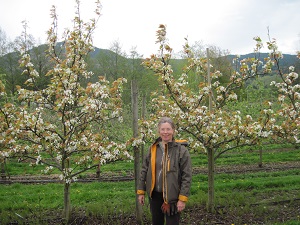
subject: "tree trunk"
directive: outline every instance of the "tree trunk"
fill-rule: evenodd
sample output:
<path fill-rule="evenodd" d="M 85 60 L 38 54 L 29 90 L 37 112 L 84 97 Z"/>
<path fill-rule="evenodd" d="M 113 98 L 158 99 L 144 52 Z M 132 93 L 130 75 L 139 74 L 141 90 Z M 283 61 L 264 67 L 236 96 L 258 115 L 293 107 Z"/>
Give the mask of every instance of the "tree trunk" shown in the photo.
<path fill-rule="evenodd" d="M 4 158 L 2 163 L 1 161 L 1 176 L 2 180 L 6 180 L 5 164 L 5 160 Z"/>
<path fill-rule="evenodd" d="M 131 86 L 132 94 L 132 102 L 133 122 L 133 134 L 134 138 L 137 138 L 138 136 L 138 96 L 137 85 L 135 80 L 132 80 Z M 137 191 L 138 177 L 140 173 L 140 155 L 139 148 L 135 146 L 134 149 L 134 167 L 135 187 L 135 194 Z M 136 214 L 137 222 L 138 224 L 142 224 L 142 217 L 143 211 L 142 213 L 142 208 L 138 201 L 138 195 L 136 195 Z"/>
<path fill-rule="evenodd" d="M 262 150 L 263 152 L 262 148 L 260 148 L 259 153 L 259 163 L 258 165 L 261 169 L 262 165 Z"/>
<path fill-rule="evenodd" d="M 96 169 L 96 178 L 100 179 L 100 174 L 101 170 L 100 167 L 101 169 L 101 164 L 99 163 Z"/>
<path fill-rule="evenodd" d="M 70 193 L 70 183 L 65 183 L 64 186 L 64 204 L 63 217 L 67 225 L 68 223 L 69 225 L 71 210 Z"/>
<path fill-rule="evenodd" d="M 214 212 L 214 153 L 213 149 L 208 149 L 208 201 L 207 208 L 210 213 Z"/>

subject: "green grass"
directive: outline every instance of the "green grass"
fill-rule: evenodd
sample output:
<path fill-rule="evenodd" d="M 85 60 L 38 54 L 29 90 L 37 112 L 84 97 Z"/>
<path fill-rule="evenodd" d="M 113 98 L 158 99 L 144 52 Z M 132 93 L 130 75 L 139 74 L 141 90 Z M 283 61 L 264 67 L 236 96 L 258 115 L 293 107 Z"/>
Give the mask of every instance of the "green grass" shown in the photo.
<path fill-rule="evenodd" d="M 22 221 L 22 218 L 30 217 L 34 217 L 37 221 L 41 221 L 44 216 L 44 211 L 62 211 L 63 207 L 63 184 L 53 183 L 55 184 L 36 185 L 32 184 L 28 185 L 23 185 L 16 183 L 18 184 L 2 185 L 0 191 L 0 224 L 4 224 L 8 221 Z M 110 215 L 122 213 L 125 214 L 132 214 L 132 210 L 135 206 L 134 181 L 129 182 L 120 182 L 116 183 L 106 182 L 78 183 L 73 183 L 71 186 L 71 202 L 74 210 L 84 210 L 87 215 L 100 216 L 106 218 Z"/>
<path fill-rule="evenodd" d="M 239 151 L 230 151 L 226 153 L 221 155 L 216 161 L 216 166 L 237 165 L 243 165 L 258 164 L 260 156 L 259 155 L 259 150 L 248 150 L 243 152 Z M 299 161 L 300 155 L 300 149 L 288 149 L 279 151 L 269 150 L 263 150 L 262 161 L 263 164 L 270 163 L 274 163 L 294 161 Z M 206 167 L 207 163 L 207 159 L 206 155 L 202 154 L 192 154 L 192 162 L 194 167 Z"/>
<path fill-rule="evenodd" d="M 215 178 L 215 187 L 216 205 L 220 206 L 233 207 L 242 205 L 247 206 L 258 203 L 264 205 L 271 202 L 284 200 L 300 197 L 299 183 L 300 181 L 299 170 L 293 170 L 289 171 L 243 174 L 238 175 L 234 174 L 218 174 Z M 115 183 L 107 182 L 75 183 L 71 185 L 71 201 L 74 209 L 84 209 L 85 213 L 89 215 L 107 217 L 116 214 L 132 214 L 135 204 L 134 181 L 128 182 L 119 182 Z M 63 184 L 31 185 L 13 184 L 11 185 L 2 185 L 0 191 L 0 219 L 11 217 L 17 219 L 17 214 L 25 217 L 34 213 L 36 217 L 42 217 L 42 213 L 46 210 L 62 210 L 63 202 Z M 192 207 L 193 205 L 206 204 L 207 200 L 207 178 L 203 175 L 195 175 L 193 178 L 190 201 L 188 202 L 187 207 Z"/>
<path fill-rule="evenodd" d="M 215 206 L 238 210 L 234 213 L 243 213 L 250 209 L 250 205 L 257 205 L 255 212 L 262 216 L 270 215 L 266 207 L 271 203 L 287 200 L 300 198 L 300 169 L 290 169 L 290 170 L 244 173 L 221 173 L 215 174 Z M 26 185 L 16 183 L 9 185 L 1 185 L 0 192 L 0 224 L 6 224 L 10 221 L 18 221 L 22 224 L 26 218 L 35 218 L 32 224 L 37 224 L 41 223 L 45 216 L 45 211 L 56 212 L 61 212 L 63 208 L 63 185 L 58 183 L 42 184 L 30 184 Z M 100 216 L 104 221 L 109 219 L 113 215 L 125 214 L 132 215 L 135 209 L 135 204 L 134 181 L 129 181 L 125 182 L 107 182 L 73 183 L 71 186 L 71 203 L 74 210 L 89 216 Z M 208 183 L 206 174 L 198 174 L 193 176 L 190 198 L 186 208 L 207 204 L 207 197 Z M 217 160 L 217 166 L 226 166 L 244 164 L 254 164 L 258 157 L 255 152 L 248 151 L 244 152 L 227 153 Z M 271 150 L 264 152 L 264 163 L 298 161 L 300 154 L 300 149 L 297 150 L 276 152 Z M 114 173 L 123 174 L 119 171 L 129 171 L 133 169 L 133 162 L 117 162 L 112 164 L 104 165 L 100 168 L 103 173 Z M 14 168 L 14 162 L 10 161 L 8 165 L 10 172 L 15 174 L 24 175 L 30 170 L 34 174 L 38 174 L 40 168 L 28 168 L 24 171 L 25 164 L 21 167 Z M 205 155 L 196 155 L 192 154 L 193 167 L 206 167 L 207 161 Z M 300 215 L 295 215 L 295 222 L 285 223 L 289 225 L 298 224 Z M 150 208 L 146 208 L 147 214 Z M 274 215 L 277 210 L 273 210 Z"/>
<path fill-rule="evenodd" d="M 216 166 L 237 165 L 242 165 L 259 164 L 259 150 L 247 147 L 247 149 L 241 150 L 230 151 L 222 155 L 216 161 Z M 300 155 L 300 149 L 296 149 L 288 148 L 286 150 L 278 151 L 271 149 L 270 150 L 268 146 L 264 146 L 263 155 L 263 163 L 275 163 L 293 161 L 299 161 Z M 7 161 L 6 168 L 10 176 L 19 175 L 41 175 L 41 170 L 45 168 L 41 165 L 29 166 L 29 162 L 18 163 L 16 159 L 11 159 Z M 133 161 L 121 161 L 100 166 L 103 173 L 107 173 L 112 174 L 117 172 L 119 174 L 123 172 L 124 175 L 129 171 L 133 171 Z M 207 167 L 207 156 L 203 153 L 201 154 L 191 153 L 193 167 Z M 95 173 L 95 169 L 85 173 L 85 174 L 89 173 L 91 174 Z M 287 146 L 276 146 L 282 148 Z"/>

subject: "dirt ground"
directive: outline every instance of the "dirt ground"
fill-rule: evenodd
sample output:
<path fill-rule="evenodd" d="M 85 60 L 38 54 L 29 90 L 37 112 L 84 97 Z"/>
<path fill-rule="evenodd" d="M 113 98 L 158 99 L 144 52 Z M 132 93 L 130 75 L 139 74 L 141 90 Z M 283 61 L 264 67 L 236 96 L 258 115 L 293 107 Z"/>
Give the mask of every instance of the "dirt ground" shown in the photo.
<path fill-rule="evenodd" d="M 181 216 L 181 224 L 184 225 L 241 225 L 273 225 L 276 223 L 281 223 L 283 224 L 287 221 L 293 220 L 297 220 L 300 225 L 300 199 L 291 203 L 284 203 L 280 205 L 276 205 L 268 206 L 265 212 L 259 215 L 255 211 L 254 207 L 247 212 L 241 215 L 233 209 L 218 209 L 216 213 L 208 213 L 205 208 L 197 207 L 191 208 L 187 208 Z M 113 217 L 108 220 L 110 222 L 103 222 L 102 218 L 88 217 L 87 216 L 81 217 L 74 216 L 71 224 L 76 225 L 83 225 L 87 224 L 94 225 L 101 225 L 99 224 L 108 225 L 138 225 L 135 215 L 128 216 L 121 215 Z M 144 218 L 143 223 L 145 225 L 151 225 L 151 221 L 149 221 Z M 57 220 L 55 221 L 47 221 L 51 224 L 60 224 L 61 221 Z M 298 223 L 294 223 L 295 225 Z"/>

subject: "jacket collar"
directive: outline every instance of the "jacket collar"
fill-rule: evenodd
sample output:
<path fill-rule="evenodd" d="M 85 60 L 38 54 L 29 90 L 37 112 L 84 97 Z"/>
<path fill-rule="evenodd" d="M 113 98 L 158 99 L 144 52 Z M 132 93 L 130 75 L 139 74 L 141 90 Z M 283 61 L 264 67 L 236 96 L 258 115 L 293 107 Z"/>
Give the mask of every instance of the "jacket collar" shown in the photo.
<path fill-rule="evenodd" d="M 187 148 L 188 144 L 188 141 L 186 140 L 175 140 L 173 137 L 172 142 L 169 142 L 168 144 L 169 146 L 176 145 L 179 143 L 182 145 L 186 146 Z M 154 145 L 158 144 L 161 140 L 162 141 L 161 137 L 158 137 L 153 144 Z"/>

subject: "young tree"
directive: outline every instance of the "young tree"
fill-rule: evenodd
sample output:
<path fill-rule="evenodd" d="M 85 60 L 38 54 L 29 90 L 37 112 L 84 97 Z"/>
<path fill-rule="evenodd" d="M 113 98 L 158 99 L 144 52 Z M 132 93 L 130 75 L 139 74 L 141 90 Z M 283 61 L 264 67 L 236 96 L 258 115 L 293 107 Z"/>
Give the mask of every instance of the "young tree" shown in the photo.
<path fill-rule="evenodd" d="M 61 58 L 56 51 L 57 36 L 56 32 L 57 24 L 57 17 L 54 5 L 50 12 L 54 22 L 48 32 L 49 55 L 55 65 L 47 74 L 51 80 L 50 84 L 44 89 L 38 89 L 37 84 L 39 76 L 32 63 L 26 47 L 22 53 L 21 66 L 25 67 L 23 74 L 29 77 L 26 82 L 30 89 L 18 87 L 19 101 L 24 102 L 31 101 L 31 108 L 26 103 L 17 113 L 17 119 L 16 128 L 18 132 L 18 138 L 23 141 L 18 143 L 14 150 L 23 159 L 31 160 L 35 164 L 45 164 L 45 173 L 55 170 L 60 172 L 60 178 L 64 184 L 64 211 L 63 215 L 67 223 L 69 222 L 71 206 L 70 201 L 70 187 L 72 182 L 76 181 L 76 177 L 83 172 L 102 164 L 118 160 L 132 158 L 125 148 L 125 144 L 120 144 L 109 138 L 106 132 L 106 125 L 109 121 L 117 119 L 121 122 L 122 103 L 121 96 L 124 79 L 120 78 L 111 83 L 103 77 L 99 77 L 99 81 L 95 83 L 88 83 L 85 87 L 81 84 L 93 74 L 86 70 L 87 65 L 83 58 L 93 49 L 92 42 L 92 35 L 98 20 L 92 19 L 88 22 L 83 22 L 80 16 L 80 1 L 76 0 L 77 7 L 73 30 L 67 29 L 64 34 L 64 54 Z M 99 19 L 101 6 L 98 0 L 95 14 Z"/>
<path fill-rule="evenodd" d="M 172 49 L 168 44 L 166 36 L 166 29 L 164 25 L 160 25 L 157 35 L 157 42 L 160 46 L 160 55 L 153 55 L 144 61 L 144 65 L 154 71 L 164 88 L 163 94 L 157 93 L 157 97 L 153 99 L 153 113 L 150 119 L 143 122 L 144 128 L 141 132 L 147 136 L 153 136 L 153 129 L 158 117 L 165 116 L 173 117 L 176 122 L 179 130 L 179 136 L 183 134 L 190 141 L 190 147 L 198 151 L 203 151 L 207 154 L 208 160 L 208 179 L 209 183 L 208 192 L 208 211 L 214 211 L 214 161 L 224 153 L 235 148 L 257 144 L 261 137 L 269 135 L 265 131 L 270 121 L 270 112 L 267 108 L 258 120 L 253 120 L 250 114 L 243 116 L 238 110 L 232 111 L 225 105 L 229 101 L 233 101 L 237 100 L 236 90 L 240 89 L 246 80 L 255 77 L 257 68 L 259 64 L 258 60 L 250 59 L 243 61 L 240 71 L 234 71 L 230 76 L 230 82 L 226 83 L 222 86 L 219 80 L 222 75 L 219 71 L 210 72 L 210 64 L 206 58 L 195 58 L 187 42 L 184 47 L 184 51 L 187 55 L 187 60 L 188 64 L 183 68 L 183 72 L 178 79 L 175 79 L 171 65 L 169 64 L 172 53 Z M 203 76 L 198 86 L 198 90 L 194 91 L 190 89 L 187 80 L 190 71 L 194 70 L 198 76 Z M 209 82 L 210 78 L 212 83 Z"/>
<path fill-rule="evenodd" d="M 16 111 L 14 104 L 12 104 L 10 99 L 5 90 L 4 75 L 0 73 L 0 129 L 0 157 L 1 171 L 1 175 L 2 179 L 5 179 L 6 177 L 5 165 L 6 161 L 9 156 L 9 152 L 13 151 L 13 147 L 15 143 L 15 130 L 13 124 L 14 124 L 16 119 L 15 114 L 15 109 Z"/>
<path fill-rule="evenodd" d="M 276 124 L 272 129 L 274 138 L 275 141 L 281 143 L 288 143 L 292 144 L 296 147 L 300 147 L 300 94 L 299 75 L 295 70 L 295 66 L 290 66 L 287 74 L 283 73 L 280 67 L 280 61 L 283 57 L 282 53 L 278 49 L 278 47 L 275 39 L 267 41 L 268 49 L 270 50 L 269 57 L 266 59 L 269 65 L 268 69 L 276 73 L 280 78 L 280 82 L 272 81 L 270 86 L 275 86 L 278 91 L 278 101 L 280 105 L 280 109 L 276 112 L 275 117 L 277 119 Z M 297 56 L 300 60 L 300 52 L 297 52 Z"/>

